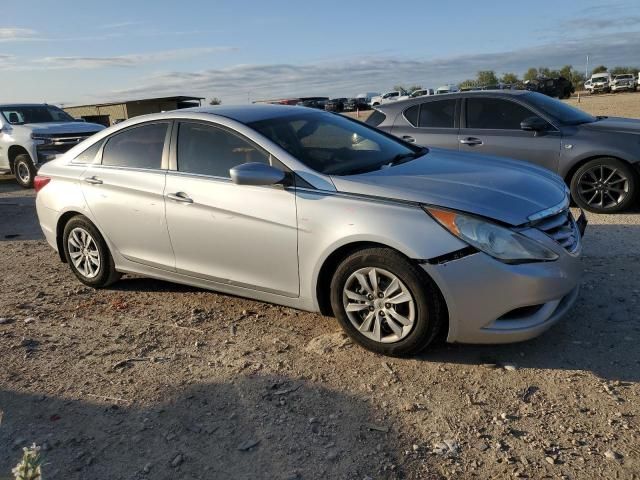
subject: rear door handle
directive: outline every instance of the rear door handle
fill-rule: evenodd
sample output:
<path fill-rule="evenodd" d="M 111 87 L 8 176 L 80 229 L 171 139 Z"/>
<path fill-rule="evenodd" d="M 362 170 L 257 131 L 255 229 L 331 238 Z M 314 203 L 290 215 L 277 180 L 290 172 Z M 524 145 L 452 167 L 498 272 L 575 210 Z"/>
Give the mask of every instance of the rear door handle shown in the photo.
<path fill-rule="evenodd" d="M 166 195 L 167 197 L 168 198 L 174 201 L 185 203 L 193 203 L 193 201 L 186 193 L 182 192 L 177 192 L 175 193 L 171 193 Z"/>
<path fill-rule="evenodd" d="M 467 138 L 459 140 L 461 144 L 473 146 L 478 145 L 482 145 L 483 143 L 480 139 L 473 137 L 469 137 Z"/>
<path fill-rule="evenodd" d="M 83 180 L 87 183 L 96 185 L 101 184 L 104 182 L 95 176 L 91 176 L 93 177 L 87 177 Z"/>
<path fill-rule="evenodd" d="M 402 139 L 410 143 L 415 143 L 415 138 L 411 136 L 405 135 L 406 136 L 402 136 Z"/>

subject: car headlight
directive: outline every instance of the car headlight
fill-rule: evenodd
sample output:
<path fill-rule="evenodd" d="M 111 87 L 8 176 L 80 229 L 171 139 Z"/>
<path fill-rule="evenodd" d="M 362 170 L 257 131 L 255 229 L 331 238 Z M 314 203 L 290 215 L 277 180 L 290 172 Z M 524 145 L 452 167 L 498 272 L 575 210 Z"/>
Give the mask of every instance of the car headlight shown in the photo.
<path fill-rule="evenodd" d="M 521 263 L 539 261 L 553 261 L 559 257 L 556 253 L 539 243 L 525 236 L 506 228 L 480 218 L 455 212 L 428 207 L 423 207 L 430 215 L 452 234 L 463 241 L 483 252 L 505 263 Z"/>
<path fill-rule="evenodd" d="M 53 143 L 53 137 L 49 135 L 45 134 L 31 133 L 31 138 L 37 142 L 42 145 L 49 144 Z"/>

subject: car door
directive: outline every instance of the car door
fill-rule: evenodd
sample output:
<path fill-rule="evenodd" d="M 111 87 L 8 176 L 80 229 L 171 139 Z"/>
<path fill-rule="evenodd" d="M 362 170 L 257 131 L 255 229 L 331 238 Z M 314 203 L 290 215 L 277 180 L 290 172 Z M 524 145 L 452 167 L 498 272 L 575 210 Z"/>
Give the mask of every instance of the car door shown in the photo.
<path fill-rule="evenodd" d="M 168 269 L 174 269 L 174 257 L 169 238 L 165 217 L 164 192 L 171 122 L 147 122 L 122 130 L 103 141 L 96 164 L 89 165 L 81 176 L 83 194 L 97 225 L 119 253 L 129 260 L 148 265 Z"/>
<path fill-rule="evenodd" d="M 554 126 L 547 122 L 548 128 L 542 132 L 523 131 L 520 126 L 521 122 L 527 118 L 540 116 L 523 104 L 510 99 L 484 96 L 468 96 L 464 101 L 462 124 L 459 134 L 460 151 L 464 151 L 510 158 L 531 162 L 557 172 L 561 145 L 561 134 Z"/>
<path fill-rule="evenodd" d="M 393 134 L 409 142 L 429 147 L 436 147 L 459 150 L 458 135 L 458 107 L 459 101 L 454 98 L 450 99 L 431 100 L 408 107 L 396 120 L 392 130 Z"/>
<path fill-rule="evenodd" d="M 230 168 L 246 162 L 260 162 L 269 163 L 272 159 L 268 153 L 238 133 L 216 124 L 187 121 L 180 121 L 173 139 L 175 158 L 171 160 L 174 171 L 169 171 L 165 190 L 168 228 L 176 259 L 177 272 L 236 286 L 294 297 L 299 294 L 297 243 L 297 221 L 295 191 L 280 185 L 268 186 L 237 185 L 230 180 Z"/>

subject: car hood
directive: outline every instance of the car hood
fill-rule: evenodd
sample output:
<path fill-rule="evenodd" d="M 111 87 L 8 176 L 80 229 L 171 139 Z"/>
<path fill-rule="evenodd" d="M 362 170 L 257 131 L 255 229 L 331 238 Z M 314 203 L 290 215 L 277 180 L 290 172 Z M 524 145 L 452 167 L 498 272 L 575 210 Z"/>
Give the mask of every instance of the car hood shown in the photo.
<path fill-rule="evenodd" d="M 94 133 L 105 128 L 103 125 L 83 122 L 53 122 L 49 123 L 43 123 L 27 124 L 21 125 L 30 128 L 34 133 L 45 134 L 86 133 Z"/>
<path fill-rule="evenodd" d="M 620 117 L 607 117 L 592 123 L 587 123 L 579 126 L 588 131 L 594 131 L 616 133 L 633 133 L 640 134 L 640 120 Z"/>
<path fill-rule="evenodd" d="M 514 226 L 526 223 L 530 215 L 560 204 L 566 199 L 566 186 L 560 177 L 551 172 L 527 163 L 498 158 L 439 149 L 434 148 L 421 157 L 403 164 L 364 174 L 348 176 L 331 176 L 336 189 L 341 192 L 387 198 L 443 207 L 491 218 Z"/>

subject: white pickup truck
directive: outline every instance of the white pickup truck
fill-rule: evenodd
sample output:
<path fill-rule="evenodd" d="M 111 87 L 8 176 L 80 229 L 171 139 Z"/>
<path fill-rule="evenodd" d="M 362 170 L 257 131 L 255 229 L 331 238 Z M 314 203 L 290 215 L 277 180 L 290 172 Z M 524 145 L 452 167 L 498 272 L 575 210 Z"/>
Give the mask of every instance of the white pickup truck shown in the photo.
<path fill-rule="evenodd" d="M 638 85 L 635 74 L 621 74 L 615 76 L 611 82 L 610 85 L 611 90 L 613 93 L 621 91 L 636 91 Z"/>
<path fill-rule="evenodd" d="M 76 120 L 61 109 L 57 107 L 45 104 L 10 104 L 0 106 L 0 173 L 10 173 L 14 174 L 19 185 L 26 188 L 31 187 L 36 173 L 40 165 L 63 153 L 95 133 L 105 128 L 101 125 Z"/>
<path fill-rule="evenodd" d="M 371 105 L 376 106 L 401 100 L 405 100 L 409 98 L 409 94 L 404 91 L 391 91 L 378 96 L 373 97 L 371 100 Z"/>
<path fill-rule="evenodd" d="M 611 90 L 611 83 L 613 79 L 611 73 L 607 72 L 603 72 L 601 73 L 593 74 L 590 79 L 585 82 L 584 86 L 587 91 L 591 94 L 600 92 L 609 93 Z"/>

